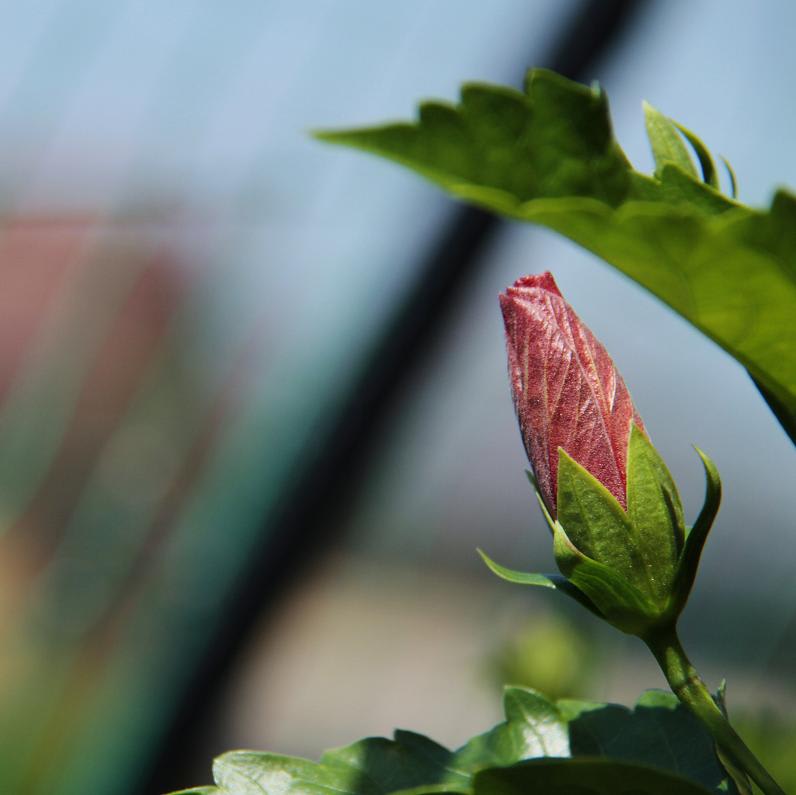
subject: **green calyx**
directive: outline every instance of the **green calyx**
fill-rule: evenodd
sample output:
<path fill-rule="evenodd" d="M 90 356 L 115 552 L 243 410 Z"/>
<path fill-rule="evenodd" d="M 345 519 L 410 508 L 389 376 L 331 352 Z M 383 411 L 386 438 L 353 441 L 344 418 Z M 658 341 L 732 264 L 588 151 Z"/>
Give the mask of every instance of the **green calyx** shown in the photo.
<path fill-rule="evenodd" d="M 607 488 L 563 450 L 559 449 L 557 516 L 554 520 L 537 491 L 537 496 L 553 536 L 555 558 L 561 575 L 533 575 L 506 569 L 480 553 L 494 573 L 512 582 L 556 588 L 575 598 L 599 616 L 626 633 L 644 637 L 664 626 L 673 626 L 684 607 L 693 586 L 702 549 L 719 507 L 721 488 L 718 472 L 710 458 L 697 449 L 705 469 L 707 481 L 705 504 L 693 528 L 685 526 L 681 501 L 673 480 L 664 462 L 643 431 L 633 425 L 629 439 L 627 461 L 627 511 L 623 508 Z"/>

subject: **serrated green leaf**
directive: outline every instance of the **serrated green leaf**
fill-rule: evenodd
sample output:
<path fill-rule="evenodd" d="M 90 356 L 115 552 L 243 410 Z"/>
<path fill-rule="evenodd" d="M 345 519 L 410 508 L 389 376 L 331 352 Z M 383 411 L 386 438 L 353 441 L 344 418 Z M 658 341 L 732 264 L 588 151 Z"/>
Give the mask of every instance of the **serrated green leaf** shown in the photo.
<path fill-rule="evenodd" d="M 421 735 L 398 730 L 393 740 L 371 738 L 325 753 L 319 762 L 267 753 L 238 751 L 219 756 L 214 765 L 215 787 L 201 787 L 183 791 L 180 795 L 389 795 L 471 795 L 479 790 L 478 771 L 510 766 L 531 758 L 605 757 L 621 763 L 637 763 L 669 771 L 707 788 L 707 792 L 736 794 L 732 784 L 728 785 L 706 730 L 672 695 L 657 691 L 644 694 L 633 711 L 619 706 L 567 700 L 554 704 L 536 691 L 511 686 L 504 693 L 506 721 L 471 740 L 454 753 Z"/>
<path fill-rule="evenodd" d="M 722 490 L 720 475 L 716 466 L 709 456 L 698 448 L 695 448 L 703 464 L 706 478 L 706 491 L 703 506 L 695 523 L 688 533 L 678 563 L 674 594 L 674 602 L 678 613 L 682 610 L 686 603 L 694 584 L 703 548 L 720 506 Z"/>
<path fill-rule="evenodd" d="M 565 578 L 561 575 L 523 572 L 507 568 L 495 562 L 481 549 L 476 550 L 489 569 L 500 578 L 515 584 L 543 587 L 558 590 L 574 599 L 599 617 L 603 617 L 598 609 L 585 594 L 580 591 Z"/>
<path fill-rule="evenodd" d="M 733 199 L 736 199 L 738 191 L 737 186 L 737 180 L 735 172 L 729 161 L 722 156 L 721 159 L 726 170 L 730 183 L 730 192 Z"/>
<path fill-rule="evenodd" d="M 540 69 L 531 71 L 525 94 L 484 86 L 437 114 L 421 114 L 420 123 L 320 134 L 324 140 L 360 148 L 400 162 L 440 184 L 454 196 L 499 213 L 552 228 L 606 260 L 660 298 L 735 357 L 782 407 L 781 420 L 796 429 L 796 247 L 796 198 L 780 190 L 768 211 L 756 211 L 735 202 L 671 163 L 653 177 L 634 171 L 613 137 L 605 94 Z M 488 125 L 480 116 L 489 115 Z"/>
<path fill-rule="evenodd" d="M 303 795 L 332 795 L 336 793 L 351 795 L 358 792 L 369 793 L 379 791 L 361 786 L 359 771 L 312 762 L 304 759 L 275 754 L 246 751 L 233 751 L 219 757 L 214 761 L 213 770 L 215 781 L 224 795 L 286 795 L 291 792 Z"/>
<path fill-rule="evenodd" d="M 527 761 L 511 767 L 485 770 L 475 776 L 474 795 L 532 795 L 536 793 L 547 795 L 706 795 L 709 791 L 697 784 L 669 772 L 636 764 L 603 759 L 582 759 L 561 760 L 543 759 Z"/>
<path fill-rule="evenodd" d="M 646 128 L 656 166 L 656 174 L 661 172 L 666 165 L 673 165 L 679 168 L 686 174 L 694 179 L 699 178 L 692 160 L 675 123 L 648 103 L 644 101 L 643 106 Z"/>
<path fill-rule="evenodd" d="M 570 754 L 568 728 L 555 705 L 540 694 L 530 689 L 515 687 L 507 687 L 504 694 L 504 708 L 507 720 L 485 733 L 475 737 L 456 752 L 456 762 L 471 774 L 483 768 L 513 764 L 520 760 L 540 756 L 566 757 Z"/>
<path fill-rule="evenodd" d="M 685 529 L 682 506 L 678 491 L 665 463 L 646 435 L 633 422 L 628 446 L 627 469 L 627 491 L 628 515 L 632 528 L 631 543 L 641 561 L 641 567 L 631 580 L 641 588 L 646 582 L 646 588 L 661 605 L 668 599 L 677 569 L 677 562 L 685 539 Z"/>
<path fill-rule="evenodd" d="M 318 139 L 371 151 L 407 165 L 454 192 L 458 186 L 479 186 L 516 203 L 543 195 L 575 195 L 596 196 L 612 205 L 622 200 L 629 188 L 629 162 L 611 136 L 606 94 L 569 81 L 553 73 L 538 70 L 530 74 L 525 93 L 501 87 L 469 83 L 462 88 L 460 104 L 422 103 L 417 124 L 391 124 L 367 130 L 317 132 Z M 591 130 L 589 136 L 572 136 L 572 126 Z M 562 142 L 570 157 L 560 157 Z"/>
<path fill-rule="evenodd" d="M 187 791 L 182 794 L 206 792 L 215 795 L 379 795 L 400 792 L 404 795 L 426 793 L 471 793 L 473 774 L 481 768 L 514 763 L 521 759 L 539 756 L 567 756 L 569 752 L 568 728 L 555 705 L 535 691 L 509 686 L 504 695 L 505 721 L 487 732 L 474 738 L 454 753 L 420 734 L 398 730 L 392 740 L 384 738 L 368 738 L 342 748 L 326 751 L 318 762 L 278 754 L 235 750 L 216 759 L 213 768 L 216 787 Z"/>
<path fill-rule="evenodd" d="M 633 709 L 618 705 L 597 704 L 572 700 L 564 700 L 557 702 L 561 712 L 569 723 L 572 756 L 597 756 L 638 763 L 668 770 L 697 783 L 714 792 L 735 793 L 735 788 L 719 762 L 714 749 L 714 742 L 697 718 L 669 691 L 651 690 L 642 695 Z"/>
<path fill-rule="evenodd" d="M 406 731 L 395 732 L 394 739 L 372 738 L 338 749 L 326 752 L 320 759 L 319 767 L 327 776 L 331 770 L 341 774 L 340 784 L 354 793 L 365 791 L 371 786 L 373 792 L 392 792 L 430 784 L 443 785 L 451 791 L 466 792 L 469 788 L 470 776 L 458 763 L 453 753 L 424 736 Z"/>

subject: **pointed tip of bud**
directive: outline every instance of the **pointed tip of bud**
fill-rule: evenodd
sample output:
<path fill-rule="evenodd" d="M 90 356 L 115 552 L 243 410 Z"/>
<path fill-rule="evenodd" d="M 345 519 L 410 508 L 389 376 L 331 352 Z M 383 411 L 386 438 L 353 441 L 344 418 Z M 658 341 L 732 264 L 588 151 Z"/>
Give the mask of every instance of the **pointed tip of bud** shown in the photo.
<path fill-rule="evenodd" d="M 548 270 L 542 273 L 534 275 L 528 275 L 518 278 L 500 297 L 502 303 L 516 297 L 521 298 L 538 290 L 549 292 L 561 297 L 561 293 L 552 275 Z"/>

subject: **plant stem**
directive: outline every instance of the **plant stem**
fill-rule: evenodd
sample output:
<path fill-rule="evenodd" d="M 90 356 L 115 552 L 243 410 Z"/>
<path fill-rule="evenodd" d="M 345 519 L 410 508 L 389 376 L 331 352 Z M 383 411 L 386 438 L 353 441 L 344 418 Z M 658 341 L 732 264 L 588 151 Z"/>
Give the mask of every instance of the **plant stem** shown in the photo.
<path fill-rule="evenodd" d="M 726 755 L 753 780 L 765 795 L 785 795 L 784 790 L 778 785 L 730 724 L 688 658 L 680 643 L 675 627 L 668 627 L 654 633 L 644 639 L 660 666 L 673 692 L 705 725 L 722 753 Z"/>

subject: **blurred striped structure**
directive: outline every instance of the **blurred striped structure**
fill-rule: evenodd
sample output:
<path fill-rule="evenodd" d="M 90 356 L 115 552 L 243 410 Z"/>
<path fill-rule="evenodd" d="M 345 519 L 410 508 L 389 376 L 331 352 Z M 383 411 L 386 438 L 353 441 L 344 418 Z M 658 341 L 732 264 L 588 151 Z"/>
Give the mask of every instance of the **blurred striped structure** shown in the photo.
<path fill-rule="evenodd" d="M 702 489 L 688 444 L 695 441 L 718 460 L 728 496 L 689 617 L 711 612 L 699 635 L 704 647 L 760 674 L 773 651 L 781 662 L 796 648 L 783 594 L 792 592 L 792 559 L 767 560 L 768 576 L 735 588 L 724 571 L 764 563 L 750 529 L 766 505 L 769 537 L 792 545 L 792 453 L 740 368 L 639 290 L 572 247 L 535 230 L 499 225 L 460 211 L 428 185 L 390 166 L 316 144 L 305 131 L 410 116 L 419 97 L 453 97 L 466 79 L 518 84 L 525 65 L 565 61 L 584 81 L 599 76 L 612 99 L 620 139 L 641 169 L 649 162 L 638 103 L 644 95 L 734 161 L 745 201 L 764 201 L 772 181 L 796 182 L 796 117 L 790 97 L 796 5 L 767 15 L 742 4 L 476 0 L 379 4 L 356 0 L 246 0 L 233 4 L 143 0 L 33 0 L 7 7 L 0 36 L 0 694 L 0 794 L 7 795 L 126 795 L 193 781 L 152 774 L 170 756 L 206 772 L 209 758 L 186 714 L 213 726 L 220 673 L 259 611 L 272 609 L 294 572 L 278 563 L 345 536 L 348 549 L 386 564 L 444 567 L 460 585 L 437 597 L 458 605 L 481 570 L 471 550 L 488 539 L 491 553 L 535 566 L 549 554 L 546 535 L 530 513 L 523 457 L 509 402 L 496 293 L 522 273 L 553 268 L 564 292 L 616 357 L 653 435 L 693 505 Z M 610 41 L 597 62 L 581 44 L 555 48 L 573 28 L 592 40 L 602 34 L 603 14 L 645 5 L 624 37 Z M 445 260 L 470 264 L 461 286 L 446 271 L 433 296 L 451 310 L 432 330 L 434 310 L 409 301 L 432 293 L 427 270 Z M 394 318 L 418 329 L 411 368 L 382 345 Z M 326 513 L 331 495 L 301 490 L 308 471 L 322 487 L 352 491 L 348 513 Z M 329 686 L 305 699 L 316 708 L 364 713 L 360 703 L 340 704 Z M 342 444 L 340 427 L 372 450 L 358 459 Z M 672 400 L 671 384 L 686 382 L 690 400 Z M 367 380 L 380 350 L 382 383 Z M 369 412 L 381 399 L 381 430 Z M 295 517 L 312 515 L 314 535 Z"/>

